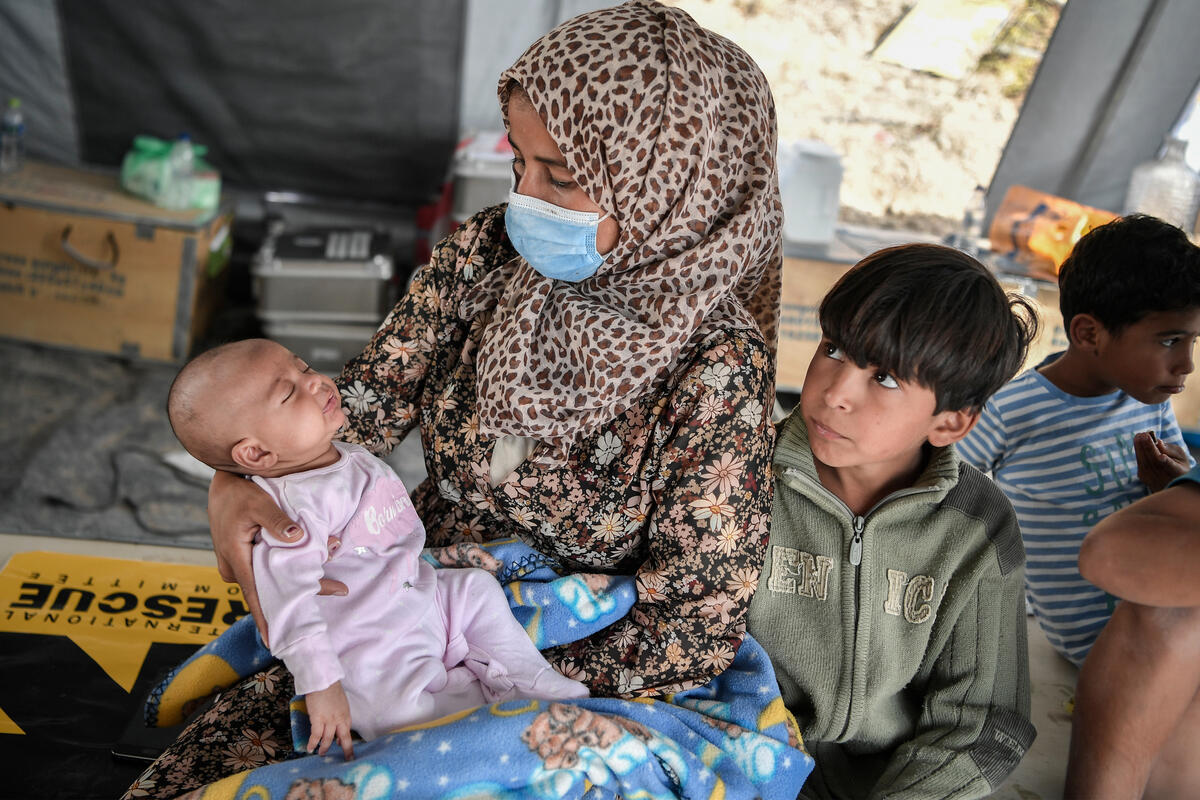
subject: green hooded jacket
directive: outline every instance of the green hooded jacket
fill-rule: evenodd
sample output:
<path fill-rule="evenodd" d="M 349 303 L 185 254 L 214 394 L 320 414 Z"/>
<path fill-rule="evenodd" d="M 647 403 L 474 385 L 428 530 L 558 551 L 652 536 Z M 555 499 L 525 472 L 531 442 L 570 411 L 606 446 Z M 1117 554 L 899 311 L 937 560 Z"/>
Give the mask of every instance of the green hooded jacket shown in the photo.
<path fill-rule="evenodd" d="M 1013 507 L 991 480 L 958 458 L 953 447 L 931 448 L 926 468 L 912 487 L 892 493 L 860 517 L 819 482 L 803 419 L 798 412 L 782 422 L 774 462 L 775 495 L 767 559 L 749 614 L 749 630 L 771 656 L 785 703 L 796 718 L 817 767 L 800 796 L 816 798 L 980 798 L 996 790 L 1033 742 L 1024 597 L 1024 552 Z"/>

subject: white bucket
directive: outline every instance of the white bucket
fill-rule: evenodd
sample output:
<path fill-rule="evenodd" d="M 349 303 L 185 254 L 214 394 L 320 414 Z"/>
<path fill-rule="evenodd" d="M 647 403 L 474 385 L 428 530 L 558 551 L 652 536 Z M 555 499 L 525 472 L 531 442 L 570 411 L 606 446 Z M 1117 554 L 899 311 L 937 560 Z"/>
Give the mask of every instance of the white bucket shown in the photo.
<path fill-rule="evenodd" d="M 778 156 L 778 165 L 784 216 L 783 234 L 786 242 L 798 244 L 823 246 L 831 243 L 834 237 L 839 207 L 840 186 L 843 170 L 840 157 L 828 144 L 815 140 L 798 140 L 790 143 L 781 143 Z"/>
<path fill-rule="evenodd" d="M 513 152 L 504 131 L 489 131 L 476 134 L 461 141 L 456 150 L 454 166 L 454 198 L 452 217 L 457 224 L 462 222 L 479 210 L 508 200 L 512 179 L 512 164 Z"/>

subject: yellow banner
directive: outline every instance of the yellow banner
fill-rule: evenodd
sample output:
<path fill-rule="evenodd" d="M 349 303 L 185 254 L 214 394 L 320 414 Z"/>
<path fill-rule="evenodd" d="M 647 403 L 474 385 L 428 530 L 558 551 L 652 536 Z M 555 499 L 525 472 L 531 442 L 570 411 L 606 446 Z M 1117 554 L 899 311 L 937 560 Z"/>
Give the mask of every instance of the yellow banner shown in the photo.
<path fill-rule="evenodd" d="M 131 691 L 152 642 L 205 644 L 247 612 L 239 587 L 223 582 L 214 566 L 208 567 L 116 559 L 38 551 L 14 555 L 0 574 L 0 631 L 67 636 L 84 651 L 125 691 Z"/>

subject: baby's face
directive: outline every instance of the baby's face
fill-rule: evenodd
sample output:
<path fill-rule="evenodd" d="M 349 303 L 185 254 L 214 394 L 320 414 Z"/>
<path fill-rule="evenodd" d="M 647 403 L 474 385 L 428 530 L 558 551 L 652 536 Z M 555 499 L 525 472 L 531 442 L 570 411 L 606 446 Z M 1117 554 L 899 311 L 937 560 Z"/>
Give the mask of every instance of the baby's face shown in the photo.
<path fill-rule="evenodd" d="M 238 436 L 257 438 L 266 449 L 276 453 L 282 467 L 301 467 L 328 452 L 331 441 L 346 420 L 341 404 L 338 389 L 331 379 L 313 370 L 297 356 L 275 342 L 267 342 L 247 354 L 228 388 L 230 405 L 238 422 Z"/>

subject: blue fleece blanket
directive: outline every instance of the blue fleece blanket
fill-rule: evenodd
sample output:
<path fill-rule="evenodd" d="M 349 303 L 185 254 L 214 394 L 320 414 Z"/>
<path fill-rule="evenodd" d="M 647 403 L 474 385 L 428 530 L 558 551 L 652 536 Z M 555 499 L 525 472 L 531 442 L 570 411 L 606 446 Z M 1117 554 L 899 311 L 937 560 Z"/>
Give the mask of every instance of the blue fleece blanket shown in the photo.
<path fill-rule="evenodd" d="M 306 756 L 240 773 L 204 788 L 204 800 L 283 800 L 291 797 L 438 798 L 755 798 L 793 800 L 814 766 L 781 699 L 768 658 L 754 639 L 746 637 L 730 668 L 705 686 L 652 701 L 591 698 L 571 702 L 511 701 L 473 709 L 355 745 L 355 761 L 346 762 L 336 744 L 326 756 Z M 504 586 L 514 613 L 540 648 L 588 636 L 623 616 L 635 601 L 632 577 L 558 576 L 534 550 L 514 540 L 426 551 L 426 558 L 440 566 L 480 566 L 495 573 Z M 260 670 L 273 661 L 247 616 L 176 669 L 152 694 L 145 710 L 148 724 L 174 724 L 207 695 Z M 292 702 L 292 734 L 300 753 L 309 733 L 302 700 Z"/>

